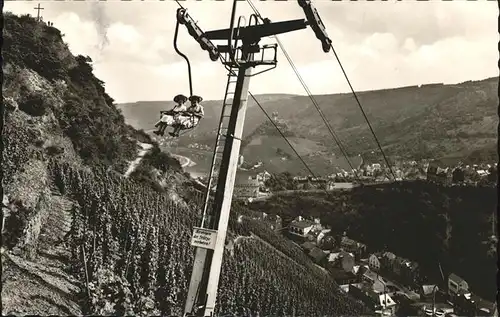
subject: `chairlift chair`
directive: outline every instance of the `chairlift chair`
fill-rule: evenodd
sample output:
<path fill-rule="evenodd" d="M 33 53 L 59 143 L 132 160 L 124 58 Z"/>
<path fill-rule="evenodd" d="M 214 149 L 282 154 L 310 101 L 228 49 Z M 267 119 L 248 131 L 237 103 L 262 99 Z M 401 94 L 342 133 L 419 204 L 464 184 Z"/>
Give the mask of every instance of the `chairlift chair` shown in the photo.
<path fill-rule="evenodd" d="M 185 24 L 186 22 L 184 17 L 186 9 L 179 8 L 176 15 L 177 19 L 173 43 L 176 53 L 185 59 L 188 67 L 188 72 L 189 86 L 190 96 L 193 96 L 192 79 L 191 65 L 188 57 L 179 50 L 177 45 L 178 33 L 180 24 Z M 182 132 L 179 133 L 179 136 L 183 135 L 194 129 L 198 126 L 199 122 L 198 123 L 188 128 L 184 128 L 184 126 L 180 127 Z M 171 111 L 160 111 L 160 118 L 165 114 L 169 113 Z M 174 124 L 173 127 L 176 128 L 180 126 Z M 169 138 L 176 138 L 171 136 Z"/>

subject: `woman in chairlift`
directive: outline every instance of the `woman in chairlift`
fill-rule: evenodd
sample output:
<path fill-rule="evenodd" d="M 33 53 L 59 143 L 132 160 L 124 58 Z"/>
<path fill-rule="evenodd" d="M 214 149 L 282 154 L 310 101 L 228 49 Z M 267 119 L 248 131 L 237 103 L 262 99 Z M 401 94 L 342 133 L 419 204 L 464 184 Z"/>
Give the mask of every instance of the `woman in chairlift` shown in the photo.
<path fill-rule="evenodd" d="M 154 131 L 155 134 L 163 136 L 166 128 L 169 126 L 174 126 L 177 121 L 177 117 L 183 113 L 187 111 L 187 107 L 185 104 L 188 99 L 185 95 L 180 94 L 180 95 L 175 96 L 173 101 L 177 104 L 171 110 L 165 111 L 161 111 L 160 114 L 162 115 L 161 118 L 155 125 L 158 129 L 157 131 Z"/>
<path fill-rule="evenodd" d="M 202 105 L 200 104 L 203 99 L 199 96 L 194 95 L 189 98 L 191 105 L 184 114 L 180 115 L 176 118 L 176 123 L 174 131 L 170 133 L 171 136 L 178 137 L 181 130 L 194 128 L 204 116 L 204 110 Z"/>

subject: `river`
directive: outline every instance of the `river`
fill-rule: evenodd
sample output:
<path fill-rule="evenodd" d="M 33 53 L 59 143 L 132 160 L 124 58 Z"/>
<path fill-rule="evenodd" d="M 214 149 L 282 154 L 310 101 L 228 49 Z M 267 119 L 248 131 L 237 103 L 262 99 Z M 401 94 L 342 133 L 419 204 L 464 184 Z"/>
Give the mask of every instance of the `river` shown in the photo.
<path fill-rule="evenodd" d="M 185 172 L 189 173 L 193 178 L 203 178 L 208 176 L 208 171 L 199 170 L 202 168 L 195 163 L 197 162 L 195 162 L 188 157 L 181 155 L 176 154 L 172 154 L 171 156 L 179 160 L 180 163 Z"/>

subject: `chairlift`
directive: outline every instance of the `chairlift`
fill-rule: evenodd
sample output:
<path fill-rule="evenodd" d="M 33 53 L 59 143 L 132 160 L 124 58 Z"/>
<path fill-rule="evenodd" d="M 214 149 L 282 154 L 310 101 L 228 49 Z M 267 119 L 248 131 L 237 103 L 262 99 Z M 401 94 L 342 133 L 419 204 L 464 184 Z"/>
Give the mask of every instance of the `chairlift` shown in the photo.
<path fill-rule="evenodd" d="M 192 19 L 187 14 L 185 8 L 179 8 L 176 15 L 177 19 L 176 24 L 173 43 L 176 53 L 185 59 L 188 69 L 188 74 L 190 98 L 193 97 L 192 76 L 191 65 L 188 57 L 183 53 L 179 49 L 177 44 L 179 28 L 179 24 L 185 24 L 188 28 L 190 34 L 193 32 L 200 33 L 196 31 L 199 29 Z M 181 131 L 178 136 L 180 136 L 194 129 L 199 125 L 199 120 L 196 124 L 188 128 L 181 126 Z M 210 58 L 213 60 L 218 58 L 217 52 L 210 51 Z M 165 114 L 169 114 L 169 111 L 160 111 L 160 118 Z M 199 38 L 200 42 L 203 42 L 203 39 Z M 173 125 L 174 128 L 179 126 Z M 211 47 L 207 47 L 208 50 Z M 174 136 L 170 138 L 175 138 Z"/>

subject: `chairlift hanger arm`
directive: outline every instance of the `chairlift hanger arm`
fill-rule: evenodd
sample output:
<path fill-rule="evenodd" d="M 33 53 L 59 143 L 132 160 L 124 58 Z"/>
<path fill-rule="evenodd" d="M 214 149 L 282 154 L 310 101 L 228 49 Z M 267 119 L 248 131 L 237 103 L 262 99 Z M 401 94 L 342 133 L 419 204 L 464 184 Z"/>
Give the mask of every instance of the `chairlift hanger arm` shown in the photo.
<path fill-rule="evenodd" d="M 192 81 L 192 75 L 190 62 L 187 56 L 181 52 L 178 48 L 177 43 L 179 26 L 180 22 L 178 21 L 177 20 L 174 36 L 174 41 L 173 41 L 175 52 L 176 50 L 177 54 L 181 56 L 186 60 L 188 68 L 188 74 L 189 82 L 190 96 L 194 95 L 193 94 Z"/>
<path fill-rule="evenodd" d="M 328 36 L 326 29 L 322 21 L 316 8 L 312 4 L 310 0 L 297 0 L 299 5 L 301 6 L 306 16 L 307 20 L 314 32 L 316 36 L 322 43 L 323 52 L 327 53 L 330 51 L 332 40 Z"/>
<path fill-rule="evenodd" d="M 304 19 L 298 19 L 294 20 L 255 25 L 240 28 L 237 36 L 236 31 L 233 35 L 233 39 L 239 38 L 244 42 L 248 42 L 253 43 L 257 42 L 262 38 L 307 28 L 308 22 Z M 206 32 L 205 35 L 209 40 L 226 40 L 230 37 L 231 29 L 220 29 Z"/>
<path fill-rule="evenodd" d="M 217 61 L 220 55 L 218 51 L 216 46 L 209 40 L 205 34 L 192 18 L 187 12 L 185 8 L 179 8 L 177 11 L 177 19 L 178 23 L 186 25 L 189 33 L 200 45 L 202 49 L 208 51 L 211 61 Z"/>

